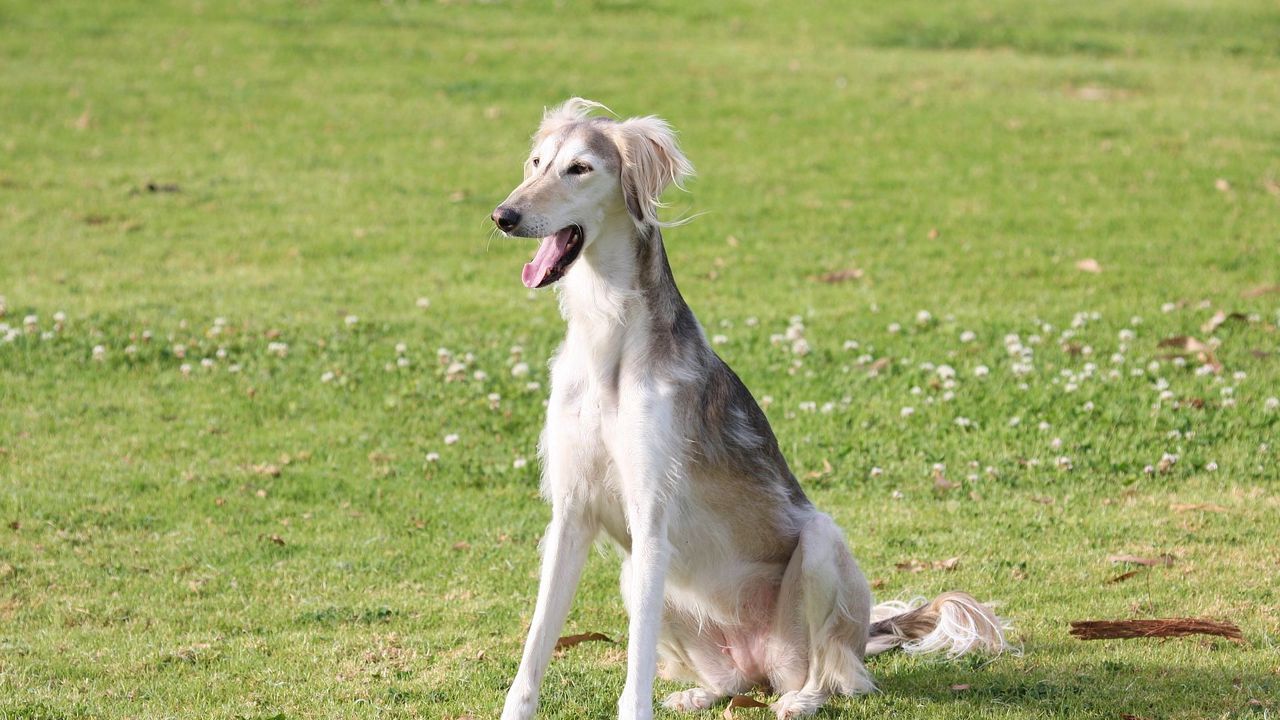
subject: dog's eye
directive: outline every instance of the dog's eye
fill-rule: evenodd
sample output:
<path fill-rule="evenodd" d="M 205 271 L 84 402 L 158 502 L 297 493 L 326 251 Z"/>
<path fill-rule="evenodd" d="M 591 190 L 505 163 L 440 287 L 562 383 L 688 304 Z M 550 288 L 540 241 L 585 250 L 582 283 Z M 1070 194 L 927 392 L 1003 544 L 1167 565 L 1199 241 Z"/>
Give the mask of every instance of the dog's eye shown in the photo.
<path fill-rule="evenodd" d="M 568 174 L 575 175 L 580 175 L 588 173 L 593 169 L 590 166 L 583 163 L 574 163 L 567 170 Z"/>
<path fill-rule="evenodd" d="M 535 157 L 531 161 L 532 166 L 535 168 L 539 167 L 540 162 L 540 158 Z"/>

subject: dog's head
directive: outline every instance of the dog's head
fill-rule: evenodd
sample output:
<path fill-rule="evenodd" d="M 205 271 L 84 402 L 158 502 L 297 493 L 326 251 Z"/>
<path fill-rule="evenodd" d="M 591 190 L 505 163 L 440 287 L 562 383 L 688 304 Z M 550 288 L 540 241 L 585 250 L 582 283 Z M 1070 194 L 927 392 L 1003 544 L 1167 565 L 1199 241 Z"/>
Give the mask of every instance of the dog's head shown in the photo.
<path fill-rule="evenodd" d="M 560 280 L 583 251 L 597 241 L 604 227 L 628 219 L 637 225 L 662 224 L 656 217 L 663 191 L 672 184 L 682 187 L 683 180 L 693 174 L 693 167 L 679 149 L 674 132 L 664 120 L 652 116 L 619 120 L 589 116 L 601 104 L 575 97 L 546 112 L 533 140 L 532 149 L 524 167 L 525 180 L 491 213 L 494 223 L 509 236 L 543 238 L 532 261 L 525 266 L 521 278 L 527 287 L 544 287 Z"/>

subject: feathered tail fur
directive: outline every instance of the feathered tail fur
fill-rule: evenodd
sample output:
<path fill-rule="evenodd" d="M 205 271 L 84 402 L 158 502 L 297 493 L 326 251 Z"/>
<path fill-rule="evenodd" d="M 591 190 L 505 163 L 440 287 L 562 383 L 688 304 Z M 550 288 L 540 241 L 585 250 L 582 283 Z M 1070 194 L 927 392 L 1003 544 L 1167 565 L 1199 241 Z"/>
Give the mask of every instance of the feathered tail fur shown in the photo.
<path fill-rule="evenodd" d="M 911 602 L 891 601 L 873 606 L 866 655 L 871 656 L 899 647 L 907 653 L 917 654 L 945 651 L 948 657 L 957 657 L 972 651 L 1001 652 L 1011 649 L 1005 638 L 1006 624 L 992 610 L 967 593 L 954 591 L 943 593 L 927 604 L 922 597 Z"/>

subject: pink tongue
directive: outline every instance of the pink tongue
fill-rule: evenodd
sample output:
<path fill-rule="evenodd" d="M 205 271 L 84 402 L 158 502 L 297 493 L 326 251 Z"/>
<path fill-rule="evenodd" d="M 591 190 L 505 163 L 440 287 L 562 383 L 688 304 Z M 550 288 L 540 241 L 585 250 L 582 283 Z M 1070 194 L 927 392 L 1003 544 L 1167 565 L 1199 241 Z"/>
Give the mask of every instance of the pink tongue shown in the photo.
<path fill-rule="evenodd" d="M 524 265 L 522 272 L 522 283 L 530 288 L 537 288 L 558 261 L 564 256 L 572 231 L 569 227 L 544 238 L 531 262 Z"/>

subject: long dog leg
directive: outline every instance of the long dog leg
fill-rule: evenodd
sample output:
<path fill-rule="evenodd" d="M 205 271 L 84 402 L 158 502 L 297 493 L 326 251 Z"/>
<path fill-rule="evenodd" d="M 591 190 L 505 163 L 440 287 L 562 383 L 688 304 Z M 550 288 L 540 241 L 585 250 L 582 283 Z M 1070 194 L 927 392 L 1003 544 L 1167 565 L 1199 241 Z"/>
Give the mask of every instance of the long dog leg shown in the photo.
<path fill-rule="evenodd" d="M 580 515 L 566 516 L 556 509 L 544 537 L 544 555 L 536 607 L 519 670 L 508 693 L 501 720 L 530 720 L 536 712 L 540 686 L 568 612 L 595 532 L 586 518 Z"/>

